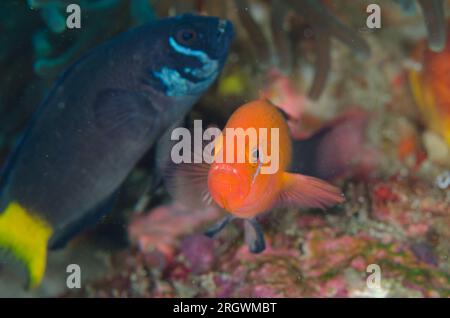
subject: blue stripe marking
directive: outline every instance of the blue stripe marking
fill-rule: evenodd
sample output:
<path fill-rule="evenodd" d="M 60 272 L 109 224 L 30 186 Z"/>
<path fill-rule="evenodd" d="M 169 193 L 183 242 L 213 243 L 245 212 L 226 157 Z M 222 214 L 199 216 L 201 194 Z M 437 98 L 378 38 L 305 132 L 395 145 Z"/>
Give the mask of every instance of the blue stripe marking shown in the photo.
<path fill-rule="evenodd" d="M 193 82 L 183 77 L 177 70 L 166 67 L 161 68 L 160 70 L 153 73 L 156 78 L 160 79 L 162 83 L 165 87 L 167 96 L 180 96 L 198 94 L 202 92 L 208 88 L 218 75 L 219 64 L 217 60 L 212 59 L 204 52 L 200 50 L 194 50 L 180 45 L 170 36 L 169 41 L 170 46 L 178 53 L 183 55 L 195 57 L 201 62 L 202 66 L 198 68 L 191 68 L 187 67 L 183 69 L 183 71 L 194 76 L 201 81 Z"/>
<path fill-rule="evenodd" d="M 154 73 L 155 77 L 159 78 L 163 84 L 166 88 L 166 95 L 171 97 L 176 96 L 183 96 L 196 94 L 200 94 L 209 87 L 214 80 L 215 76 L 202 81 L 196 83 L 192 82 L 185 78 L 181 76 L 180 72 L 170 68 L 164 67 L 159 71 Z"/>
<path fill-rule="evenodd" d="M 182 46 L 177 43 L 173 37 L 169 37 L 169 43 L 174 50 L 179 53 L 184 55 L 197 57 L 202 62 L 208 59 L 209 59 L 208 55 L 204 52 L 200 50 L 195 50 L 185 47 Z"/>

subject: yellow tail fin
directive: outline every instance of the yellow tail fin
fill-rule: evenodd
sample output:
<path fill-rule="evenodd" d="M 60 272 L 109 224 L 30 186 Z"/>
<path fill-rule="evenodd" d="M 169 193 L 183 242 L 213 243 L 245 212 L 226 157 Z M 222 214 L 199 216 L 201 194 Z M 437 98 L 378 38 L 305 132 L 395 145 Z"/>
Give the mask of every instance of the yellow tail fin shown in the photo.
<path fill-rule="evenodd" d="M 45 272 L 47 253 L 47 247 L 48 241 L 53 232 L 52 227 L 46 222 L 37 216 L 29 212 L 17 202 L 11 202 L 3 213 L 0 213 L 0 247 L 11 253 L 15 258 L 24 263 L 28 273 L 28 287 L 31 288 L 38 286 L 43 278 Z"/>

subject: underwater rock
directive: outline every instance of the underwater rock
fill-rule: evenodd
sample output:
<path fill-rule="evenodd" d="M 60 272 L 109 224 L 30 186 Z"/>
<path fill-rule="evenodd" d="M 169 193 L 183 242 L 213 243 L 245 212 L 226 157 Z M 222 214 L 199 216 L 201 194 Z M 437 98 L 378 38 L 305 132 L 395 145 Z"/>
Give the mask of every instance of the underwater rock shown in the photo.
<path fill-rule="evenodd" d="M 311 265 L 312 272 L 319 277 L 327 273 L 332 276 L 342 272 L 348 266 L 356 271 L 361 279 L 366 278 L 365 269 L 370 264 L 379 264 L 382 273 L 381 285 L 383 289 L 387 289 L 385 297 L 395 297 L 395 290 L 390 290 L 389 285 L 393 283 L 399 283 L 409 288 L 421 290 L 423 296 L 431 295 L 434 288 L 443 290 L 442 296 L 447 295 L 450 291 L 448 284 L 450 278 L 448 274 L 435 270 L 431 267 L 417 263 L 415 256 L 400 243 L 384 243 L 369 237 L 362 233 L 355 236 L 341 236 L 328 229 L 314 231 L 309 235 L 308 246 L 311 257 Z M 364 285 L 357 287 L 356 281 L 346 280 L 348 296 L 359 294 L 356 291 Z"/>
<path fill-rule="evenodd" d="M 433 246 L 430 244 L 426 242 L 419 242 L 411 245 L 411 249 L 418 260 L 422 261 L 431 265 L 437 266 L 438 264 L 438 260 L 433 252 Z"/>
<path fill-rule="evenodd" d="M 414 179 L 403 179 L 393 176 L 388 182 L 381 182 L 373 186 L 372 207 L 372 213 L 375 218 L 393 225 L 397 227 L 406 237 L 416 238 L 420 236 L 424 237 L 433 225 L 442 222 L 450 227 L 450 220 L 448 216 L 448 211 L 450 211 L 450 202 L 445 196 L 444 192 Z"/>
<path fill-rule="evenodd" d="M 442 137 L 431 131 L 426 131 L 422 136 L 422 140 L 429 158 L 432 162 L 446 166 L 450 166 L 450 148 Z"/>
<path fill-rule="evenodd" d="M 213 266 L 216 258 L 215 253 L 215 247 L 214 240 L 202 234 L 196 234 L 185 237 L 180 244 L 181 254 L 186 260 L 188 264 L 190 270 L 195 274 L 200 274 L 209 271 Z"/>
<path fill-rule="evenodd" d="M 253 254 L 237 239 L 227 245 L 218 244 L 218 249 L 200 234 L 181 234 L 180 225 L 185 219 L 175 218 L 166 229 L 155 221 L 156 214 L 175 215 L 164 207 L 140 218 L 147 218 L 147 227 L 151 226 L 155 242 L 177 233 L 179 238 L 172 241 L 172 257 L 163 271 L 155 270 L 145 262 L 146 251 L 126 252 L 127 256 L 118 257 L 118 262 L 114 263 L 115 276 L 99 282 L 96 288 L 90 289 L 90 296 L 98 295 L 98 290 L 108 290 L 108 286 L 113 286 L 116 290 L 121 283 L 124 289 L 114 291 L 118 295 L 153 297 L 376 297 L 450 297 L 450 274 L 446 259 L 435 255 L 436 250 L 447 250 L 450 236 L 448 215 L 449 207 L 440 190 L 431 188 L 419 180 L 407 178 L 393 178 L 386 182 L 372 181 L 366 201 L 373 202 L 368 219 L 359 220 L 343 215 L 328 216 L 309 212 L 285 211 L 276 215 L 279 223 L 265 222 L 267 247 L 262 254 Z M 369 288 L 366 281 L 370 273 L 366 270 L 370 264 L 379 265 L 381 272 L 380 288 Z M 361 209 L 361 198 L 347 192 L 347 209 Z M 221 236 L 225 242 L 236 236 L 236 225 L 232 224 Z M 140 290 L 130 281 L 137 281 L 136 273 L 145 273 L 139 276 L 140 284 L 147 287 Z M 409 241 L 408 236 L 414 237 L 415 244 Z M 209 221 L 199 221 L 195 227 L 201 227 L 200 223 Z M 417 196 L 419 200 L 414 200 L 410 196 Z M 150 223 L 149 218 L 155 213 Z M 179 228 L 172 232 L 173 227 Z"/>

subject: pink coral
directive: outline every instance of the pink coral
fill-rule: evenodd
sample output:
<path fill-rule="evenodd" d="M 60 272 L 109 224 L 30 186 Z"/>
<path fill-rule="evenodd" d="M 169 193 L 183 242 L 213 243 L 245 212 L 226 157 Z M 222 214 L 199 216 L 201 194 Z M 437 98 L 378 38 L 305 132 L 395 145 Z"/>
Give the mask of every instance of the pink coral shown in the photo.
<path fill-rule="evenodd" d="M 212 239 L 202 234 L 196 234 L 185 237 L 182 241 L 181 244 L 181 253 L 186 259 L 189 265 L 190 270 L 195 274 L 200 274 L 209 271 L 213 266 L 216 258 L 215 251 L 215 241 Z"/>
<path fill-rule="evenodd" d="M 181 237 L 199 230 L 203 224 L 216 220 L 220 215 L 219 210 L 214 207 L 209 207 L 205 209 L 189 209 L 177 203 L 170 204 L 157 207 L 145 215 L 141 215 L 134 218 L 129 225 L 129 235 L 132 242 L 136 242 L 141 250 L 145 253 L 158 254 L 166 260 L 170 261 L 173 257 L 178 244 Z"/>

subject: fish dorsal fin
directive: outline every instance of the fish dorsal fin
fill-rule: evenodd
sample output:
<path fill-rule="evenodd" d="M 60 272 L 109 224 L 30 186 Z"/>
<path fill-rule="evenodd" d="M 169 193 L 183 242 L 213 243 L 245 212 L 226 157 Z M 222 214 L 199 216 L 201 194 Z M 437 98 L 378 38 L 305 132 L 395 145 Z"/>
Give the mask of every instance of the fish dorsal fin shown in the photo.
<path fill-rule="evenodd" d="M 285 207 L 288 206 L 316 208 L 324 209 L 330 206 L 344 202 L 344 197 L 340 189 L 326 182 L 316 178 L 299 174 L 285 173 L 283 177 L 284 179 L 284 184 L 282 189 L 280 192 L 277 206 L 281 206 Z"/>
<path fill-rule="evenodd" d="M 289 115 L 284 109 L 273 102 L 268 98 L 264 92 L 259 92 L 259 100 L 263 101 L 269 104 L 277 109 L 285 120 L 286 121 L 292 120 L 292 116 Z"/>
<path fill-rule="evenodd" d="M 276 107 L 276 108 L 280 113 L 286 122 L 290 121 L 292 118 L 291 116 L 282 109 L 280 107 Z"/>

